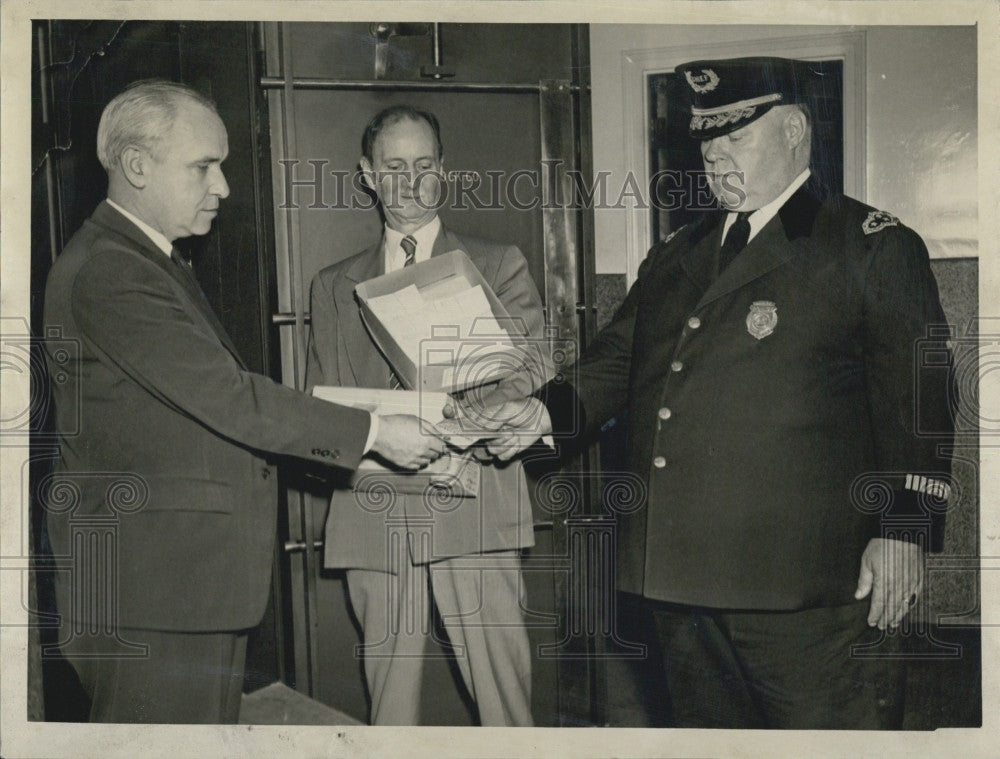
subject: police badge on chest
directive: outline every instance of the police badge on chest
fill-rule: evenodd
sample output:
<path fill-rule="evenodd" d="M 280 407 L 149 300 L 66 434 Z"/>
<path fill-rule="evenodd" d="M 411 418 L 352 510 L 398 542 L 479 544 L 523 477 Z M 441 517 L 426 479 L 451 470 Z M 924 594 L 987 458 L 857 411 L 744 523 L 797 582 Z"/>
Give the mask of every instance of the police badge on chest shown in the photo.
<path fill-rule="evenodd" d="M 758 340 L 765 338 L 773 333 L 778 323 L 778 318 L 776 304 L 770 301 L 756 301 L 751 304 L 746 320 L 748 333 Z"/>

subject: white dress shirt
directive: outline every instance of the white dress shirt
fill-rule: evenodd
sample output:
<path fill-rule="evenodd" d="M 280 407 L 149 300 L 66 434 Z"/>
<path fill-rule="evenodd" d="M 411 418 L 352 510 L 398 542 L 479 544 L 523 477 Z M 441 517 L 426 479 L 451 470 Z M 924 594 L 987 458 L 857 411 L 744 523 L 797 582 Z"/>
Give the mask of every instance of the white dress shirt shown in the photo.
<path fill-rule="evenodd" d="M 106 202 L 139 228 L 166 256 L 170 257 L 173 249 L 172 243 L 163 234 L 156 230 L 109 198 Z"/>
<path fill-rule="evenodd" d="M 401 232 L 386 226 L 384 230 L 384 242 L 383 251 L 386 274 L 404 267 L 405 259 L 405 252 L 400 244 L 406 235 Z M 433 219 L 419 229 L 409 235 L 415 239 L 417 244 L 415 252 L 414 263 L 419 263 L 430 258 L 434 244 L 441 227 L 441 221 L 436 214 Z"/>

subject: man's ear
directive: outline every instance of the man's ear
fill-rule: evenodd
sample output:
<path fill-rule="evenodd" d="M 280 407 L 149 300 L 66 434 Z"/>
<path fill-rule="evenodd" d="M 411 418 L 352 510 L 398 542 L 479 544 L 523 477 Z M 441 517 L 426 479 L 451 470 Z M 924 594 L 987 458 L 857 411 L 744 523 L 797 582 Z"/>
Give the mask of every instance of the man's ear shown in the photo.
<path fill-rule="evenodd" d="M 370 162 L 367 158 L 363 157 L 359 161 L 362 172 L 362 179 L 365 185 L 369 187 L 372 191 L 377 191 L 376 182 L 373 168 Z"/>
<path fill-rule="evenodd" d="M 797 108 L 791 108 L 785 119 L 784 126 L 784 132 L 790 148 L 796 148 L 801 144 L 808 132 L 806 116 Z"/>
<path fill-rule="evenodd" d="M 122 151 L 119 162 L 122 173 L 128 182 L 134 187 L 138 189 L 144 188 L 148 182 L 148 173 L 151 156 L 143 149 L 137 146 L 129 145 Z"/>

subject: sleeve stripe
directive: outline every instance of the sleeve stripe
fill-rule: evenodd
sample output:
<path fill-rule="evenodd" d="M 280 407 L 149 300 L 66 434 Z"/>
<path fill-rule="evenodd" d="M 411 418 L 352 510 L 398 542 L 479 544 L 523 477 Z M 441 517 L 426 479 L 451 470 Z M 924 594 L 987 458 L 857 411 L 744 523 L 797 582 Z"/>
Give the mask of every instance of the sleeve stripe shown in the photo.
<path fill-rule="evenodd" d="M 950 496 L 951 490 L 949 484 L 943 481 L 912 474 L 906 474 L 905 489 L 928 494 L 936 498 L 943 500 L 947 500 Z"/>

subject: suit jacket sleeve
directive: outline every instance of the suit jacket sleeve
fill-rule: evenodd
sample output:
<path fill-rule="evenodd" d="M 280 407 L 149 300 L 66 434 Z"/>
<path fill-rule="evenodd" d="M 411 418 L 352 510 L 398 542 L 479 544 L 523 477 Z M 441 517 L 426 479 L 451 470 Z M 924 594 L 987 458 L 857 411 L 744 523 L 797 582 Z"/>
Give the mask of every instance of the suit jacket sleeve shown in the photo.
<path fill-rule="evenodd" d="M 500 258 L 493 290 L 515 323 L 523 326 L 523 335 L 537 339 L 543 335 L 544 321 L 540 296 L 528 270 L 527 262 L 521 251 L 515 246 L 509 246 L 504 251 Z"/>
<path fill-rule="evenodd" d="M 927 250 L 918 235 L 904 226 L 893 226 L 873 234 L 871 262 L 866 279 L 863 347 L 876 461 L 880 470 L 871 475 L 892 489 L 892 506 L 886 513 L 885 527 L 891 532 L 898 519 L 900 538 L 914 540 L 907 526 L 907 517 L 931 518 L 929 549 L 940 551 L 943 545 L 943 524 L 950 488 L 950 466 L 946 456 L 938 454 L 952 442 L 950 354 L 946 340 L 948 326 L 939 302 L 937 287 L 929 263 Z"/>
<path fill-rule="evenodd" d="M 153 263 L 127 252 L 111 250 L 98 253 L 79 271 L 73 284 L 72 309 L 84 339 L 103 357 L 157 399 L 222 436 L 249 448 L 354 469 L 359 463 L 369 424 L 368 413 L 316 400 L 244 369 L 206 326 L 175 282 Z"/>
<path fill-rule="evenodd" d="M 569 443 L 578 442 L 596 432 L 603 423 L 623 409 L 627 402 L 636 313 L 645 278 L 663 255 L 663 247 L 656 247 L 639 266 L 637 278 L 609 324 L 602 330 L 561 382 L 558 377 L 547 385 L 539 394 L 550 413 L 554 433 Z"/>

